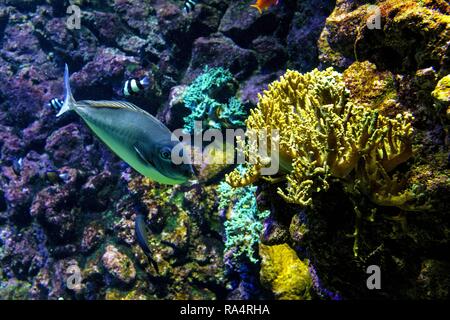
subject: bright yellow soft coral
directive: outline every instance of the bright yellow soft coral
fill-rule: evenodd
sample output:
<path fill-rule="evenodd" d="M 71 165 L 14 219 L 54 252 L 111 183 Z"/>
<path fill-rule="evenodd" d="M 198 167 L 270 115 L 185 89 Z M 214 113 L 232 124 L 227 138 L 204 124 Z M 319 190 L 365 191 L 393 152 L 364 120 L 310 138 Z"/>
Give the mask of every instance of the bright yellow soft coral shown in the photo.
<path fill-rule="evenodd" d="M 278 193 L 287 201 L 305 206 L 312 205 L 312 193 L 328 189 L 328 177 L 345 179 L 351 174 L 356 174 L 351 180 L 361 182 L 363 192 L 367 193 L 374 202 L 383 205 L 400 205 L 411 198 L 401 193 L 399 179 L 390 177 L 387 173 L 411 157 L 412 151 L 410 140 L 413 132 L 411 125 L 412 116 L 408 113 L 400 113 L 392 120 L 365 106 L 358 106 L 351 102 L 341 74 L 330 68 L 324 71 L 315 70 L 305 74 L 290 70 L 278 81 L 273 82 L 263 95 L 259 95 L 259 102 L 246 121 L 247 128 L 253 130 L 267 130 L 270 136 L 272 129 L 279 129 L 280 175 L 286 175 L 287 183 L 286 189 L 278 189 Z M 261 175 L 261 169 L 268 164 L 258 160 L 256 164 L 249 164 L 247 172 L 242 176 L 237 170 L 227 176 L 227 182 L 236 187 L 255 182 Z M 249 157 L 254 146 L 250 146 L 245 150 Z"/>

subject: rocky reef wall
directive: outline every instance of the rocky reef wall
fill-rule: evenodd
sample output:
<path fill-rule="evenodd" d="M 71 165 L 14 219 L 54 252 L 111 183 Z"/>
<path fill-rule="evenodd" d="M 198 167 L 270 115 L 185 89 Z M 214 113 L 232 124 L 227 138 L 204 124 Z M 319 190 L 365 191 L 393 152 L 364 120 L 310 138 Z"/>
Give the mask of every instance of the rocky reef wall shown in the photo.
<path fill-rule="evenodd" d="M 285 0 L 261 14 L 249 5 L 255 1 L 212 0 L 199 3 L 192 13 L 182 14 L 183 1 L 143 0 L 86 0 L 74 1 L 82 10 L 80 29 L 69 30 L 66 26 L 68 1 L 44 0 L 0 1 L 0 299 L 156 299 L 371 298 L 448 299 L 450 285 L 449 202 L 450 176 L 448 75 L 450 71 L 450 7 L 445 0 L 402 1 L 304 0 Z M 332 181 L 327 192 L 316 194 L 314 210 L 286 202 L 276 191 L 280 184 L 257 181 L 257 200 L 260 210 L 270 210 L 262 232 L 260 250 L 261 262 L 241 264 L 240 269 L 227 268 L 228 256 L 224 256 L 225 214 L 220 211 L 216 187 L 197 185 L 193 188 L 159 186 L 148 181 L 126 166 L 101 143 L 74 113 L 55 118 L 56 111 L 47 106 L 48 101 L 63 94 L 62 76 L 64 63 L 68 63 L 73 74 L 71 80 L 76 99 L 122 99 L 122 84 L 131 77 L 150 76 L 151 85 L 144 95 L 130 98 L 133 103 L 155 115 L 173 129 L 186 114 L 181 114 L 173 98 L 177 90 L 188 85 L 203 72 L 205 66 L 227 68 L 238 82 L 237 95 L 248 110 L 255 107 L 260 93 L 291 68 L 303 73 L 331 66 L 343 73 L 343 80 L 352 100 L 387 117 L 402 112 L 411 112 L 414 117 L 413 156 L 398 167 L 417 196 L 411 207 L 379 206 L 364 196 L 356 195 L 358 209 L 366 215 L 358 223 L 359 253 L 355 258 L 355 199 L 344 190 L 340 181 Z M 141 202 L 148 211 L 149 237 L 160 271 L 155 271 L 134 239 L 135 202 Z M 368 290 L 366 267 L 378 264 L 382 271 L 382 290 Z M 373 13 L 368 7 L 375 4 L 379 7 L 382 29 L 368 29 L 367 22 Z M 294 273 L 303 275 L 283 286 L 283 281 Z M 288 257 L 292 267 L 283 264 L 282 254 Z M 309 264 L 309 274 L 302 260 Z"/>

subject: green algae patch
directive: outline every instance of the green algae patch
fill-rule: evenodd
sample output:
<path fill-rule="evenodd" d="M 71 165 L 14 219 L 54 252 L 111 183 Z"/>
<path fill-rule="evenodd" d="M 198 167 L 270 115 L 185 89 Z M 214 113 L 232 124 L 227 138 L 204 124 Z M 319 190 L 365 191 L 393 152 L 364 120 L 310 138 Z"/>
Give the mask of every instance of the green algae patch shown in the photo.
<path fill-rule="evenodd" d="M 12 279 L 7 284 L 6 282 L 4 286 L 0 286 L 0 300 L 25 300 L 29 299 L 29 291 L 31 287 L 29 283 L 22 281 L 14 279 Z"/>
<path fill-rule="evenodd" d="M 450 75 L 446 75 L 448 76 L 443 77 L 438 83 L 435 89 L 432 93 L 433 97 L 440 102 L 444 104 L 450 104 Z"/>
<path fill-rule="evenodd" d="M 435 0 L 416 1 L 412 0 L 401 1 L 397 0 L 374 1 L 370 4 L 366 4 L 358 6 L 348 6 L 345 1 L 339 0 L 336 4 L 336 8 L 328 18 L 319 43 L 320 58 L 323 63 L 344 67 L 348 66 L 348 60 L 358 61 L 369 60 L 383 69 L 408 73 L 412 70 L 433 66 L 438 70 L 442 66 L 448 63 L 446 57 L 447 45 L 450 34 L 450 6 L 447 1 Z M 369 29 L 368 24 L 376 13 L 380 15 L 380 29 Z M 376 7 L 378 11 L 374 11 Z"/>
<path fill-rule="evenodd" d="M 379 110 L 382 114 L 391 113 L 394 111 L 398 112 L 398 108 L 396 108 L 398 97 L 394 82 L 394 75 L 388 71 L 378 71 L 376 65 L 375 65 L 367 61 L 362 62 L 355 62 L 343 73 L 343 77 L 346 87 L 350 93 L 350 98 L 355 104 L 368 106 L 370 109 Z"/>
<path fill-rule="evenodd" d="M 436 86 L 435 90 L 432 93 L 433 98 L 436 100 L 436 106 L 440 109 L 444 109 L 445 111 L 446 116 L 450 121 L 450 75 L 447 75 L 440 80 Z"/>

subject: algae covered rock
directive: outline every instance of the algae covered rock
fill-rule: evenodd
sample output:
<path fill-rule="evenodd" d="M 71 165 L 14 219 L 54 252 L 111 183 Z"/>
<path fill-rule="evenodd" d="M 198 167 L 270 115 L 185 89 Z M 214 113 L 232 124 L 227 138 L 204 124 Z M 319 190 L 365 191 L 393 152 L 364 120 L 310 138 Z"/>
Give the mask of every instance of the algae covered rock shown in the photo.
<path fill-rule="evenodd" d="M 377 69 L 376 65 L 367 61 L 362 62 L 355 62 L 344 71 L 343 78 L 346 88 L 349 90 L 350 98 L 355 104 L 368 106 L 371 109 L 378 110 L 383 114 L 395 114 L 398 110 L 398 95 L 395 86 L 395 75 L 388 71 L 381 71 Z"/>
<path fill-rule="evenodd" d="M 432 93 L 433 97 L 438 101 L 443 104 L 450 104 L 450 75 L 446 75 L 448 76 L 443 77 L 438 83 L 435 89 Z"/>
<path fill-rule="evenodd" d="M 312 280 L 306 263 L 300 260 L 294 250 L 286 244 L 268 246 L 260 244 L 259 249 L 259 253 L 262 259 L 261 264 L 260 278 L 262 285 L 271 290 L 276 299 L 289 300 L 304 300 L 311 299 Z"/>
<path fill-rule="evenodd" d="M 80 163 L 84 163 L 89 162 L 89 154 L 86 153 L 84 149 L 86 145 L 86 136 L 83 135 L 80 127 L 74 124 L 70 124 L 54 131 L 47 139 L 45 147 L 54 162 L 58 165 L 67 165 L 81 168 Z"/>
<path fill-rule="evenodd" d="M 25 300 L 29 298 L 29 293 L 30 285 L 28 282 L 22 281 L 15 279 L 10 279 L 4 286 L 0 287 L 0 300 Z"/>
<path fill-rule="evenodd" d="M 135 255 L 138 259 L 139 265 L 144 267 L 146 272 L 157 279 L 164 279 L 167 291 L 159 294 L 171 299 L 216 299 L 225 298 L 225 293 L 221 288 L 226 287 L 229 280 L 225 273 L 222 236 L 223 229 L 217 208 L 217 192 L 214 186 L 205 187 L 198 185 L 188 189 L 181 186 L 174 186 L 160 185 L 142 177 L 136 177 L 129 182 L 129 191 L 141 193 L 140 198 L 144 205 L 149 223 L 148 242 L 152 251 L 152 256 L 158 265 L 159 273 L 150 267 L 141 249 L 137 248 Z M 130 225 L 127 232 L 132 234 L 134 226 Z"/>
<path fill-rule="evenodd" d="M 346 59 L 355 60 L 369 60 L 375 63 L 378 67 L 402 72 L 432 66 L 438 69 L 449 66 L 448 51 L 448 42 L 450 35 L 450 6 L 447 1 L 435 0 L 418 1 L 414 0 L 401 1 L 395 0 L 381 0 L 357 5 L 345 0 L 338 0 L 332 14 L 328 18 L 320 40 L 321 60 L 328 64 L 344 67 L 349 66 L 342 62 Z M 372 25 L 373 19 L 379 19 L 379 25 Z"/>
<path fill-rule="evenodd" d="M 450 278 L 448 271 L 450 267 L 448 262 L 440 260 L 429 259 L 422 262 L 419 276 L 417 277 L 418 289 L 419 296 L 423 299 L 433 299 L 444 300 L 449 298 Z M 429 289 L 433 287 L 433 290 Z"/>
<path fill-rule="evenodd" d="M 450 75 L 446 75 L 448 76 L 443 77 L 438 83 L 435 89 L 432 93 L 433 96 L 437 102 L 438 106 L 441 107 L 446 108 L 446 116 L 449 120 L 450 118 Z"/>
<path fill-rule="evenodd" d="M 97 248 L 104 238 L 104 234 L 105 232 L 103 228 L 96 223 L 95 222 L 85 227 L 84 231 L 83 229 L 83 234 L 80 246 L 81 251 L 85 253 L 87 253 L 91 252 Z"/>
<path fill-rule="evenodd" d="M 116 280 L 122 283 L 126 284 L 130 284 L 135 280 L 136 276 L 136 270 L 133 263 L 128 256 L 120 252 L 117 248 L 112 245 L 108 245 L 105 252 L 102 257 L 103 265 L 110 275 Z"/>
<path fill-rule="evenodd" d="M 109 288 L 106 292 L 105 296 L 105 300 L 151 300 L 153 297 L 145 293 L 145 284 L 142 282 L 137 282 L 136 284 L 131 290 L 123 291 L 116 288 Z"/>

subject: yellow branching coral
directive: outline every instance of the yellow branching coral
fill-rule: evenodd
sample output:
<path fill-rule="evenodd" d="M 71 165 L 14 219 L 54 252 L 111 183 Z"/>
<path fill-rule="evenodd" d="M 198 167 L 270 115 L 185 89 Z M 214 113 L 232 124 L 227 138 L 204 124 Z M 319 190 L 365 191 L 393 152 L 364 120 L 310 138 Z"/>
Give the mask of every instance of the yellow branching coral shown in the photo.
<path fill-rule="evenodd" d="M 398 204 L 402 201 L 393 201 L 394 197 L 399 197 L 398 179 L 390 177 L 388 173 L 411 157 L 412 153 L 410 139 L 413 132 L 411 125 L 412 116 L 408 113 L 399 114 L 392 120 L 365 106 L 358 106 L 350 100 L 341 74 L 330 68 L 324 71 L 315 70 L 303 75 L 296 71 L 288 70 L 280 80 L 272 83 L 263 95 L 259 95 L 259 102 L 246 121 L 247 128 L 254 131 L 267 130 L 269 136 L 271 131 L 277 128 L 279 136 L 280 175 L 286 175 L 287 185 L 285 190 L 279 188 L 278 193 L 287 201 L 305 206 L 312 205 L 312 193 L 328 189 L 328 177 L 347 179 L 351 173 L 357 176 L 352 178 L 361 182 L 363 189 L 375 202 L 386 205 Z M 227 182 L 233 186 L 242 186 L 256 181 L 261 175 L 261 169 L 267 166 L 267 161 L 248 164 L 248 171 L 242 176 L 237 170 L 227 176 Z M 250 156 L 253 146 L 246 146 L 246 155 Z M 399 199 L 407 201 L 406 196 Z"/>

